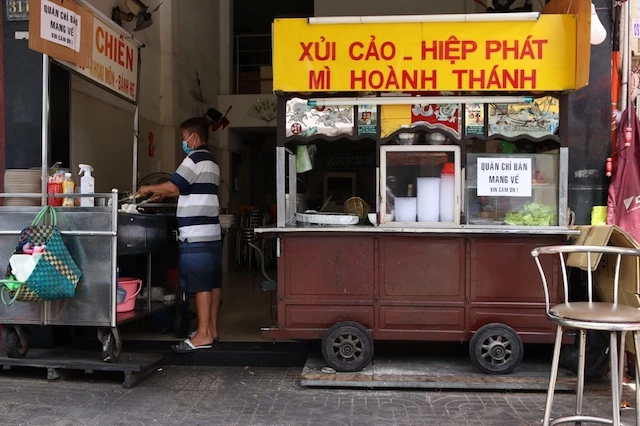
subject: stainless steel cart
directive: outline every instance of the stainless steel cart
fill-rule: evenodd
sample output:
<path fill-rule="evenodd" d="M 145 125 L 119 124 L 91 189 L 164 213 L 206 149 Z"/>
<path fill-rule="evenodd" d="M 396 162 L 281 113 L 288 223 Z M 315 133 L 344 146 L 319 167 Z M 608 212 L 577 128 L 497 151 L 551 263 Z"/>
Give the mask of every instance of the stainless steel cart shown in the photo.
<path fill-rule="evenodd" d="M 111 199 L 111 207 L 78 208 L 80 207 L 57 208 L 58 218 L 58 225 L 67 246 L 83 274 L 78 284 L 75 298 L 51 302 L 16 302 L 10 306 L 0 305 L 0 324 L 6 327 L 5 342 L 9 356 L 25 357 L 29 346 L 29 336 L 24 325 L 54 325 L 99 327 L 99 337 L 103 345 L 103 356 L 105 360 L 117 360 L 121 349 L 121 342 L 117 331 L 116 294 L 117 230 L 117 200 L 118 194 L 115 190 L 110 194 L 94 194 L 95 199 Z M 0 207 L 0 265 L 7 265 L 21 231 L 31 224 L 41 207 L 8 207 Z M 40 194 L 27 194 L 37 198 Z"/>

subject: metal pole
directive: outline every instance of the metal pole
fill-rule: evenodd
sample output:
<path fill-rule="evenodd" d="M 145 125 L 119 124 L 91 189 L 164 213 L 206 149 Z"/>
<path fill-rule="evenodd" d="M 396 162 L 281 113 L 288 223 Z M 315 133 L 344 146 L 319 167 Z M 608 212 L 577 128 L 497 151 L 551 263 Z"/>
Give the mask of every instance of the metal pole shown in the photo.
<path fill-rule="evenodd" d="M 138 139 L 139 117 L 139 107 L 136 103 L 134 114 L 134 129 L 133 148 L 132 173 L 132 194 L 135 194 L 137 191 L 137 185 L 138 163 Z M 134 202 L 135 205 L 135 199 Z"/>
<path fill-rule="evenodd" d="M 111 220 L 111 229 L 112 233 L 111 240 L 111 287 L 110 292 L 111 296 L 110 305 L 110 324 L 112 328 L 117 326 L 117 314 L 116 310 L 117 292 L 117 246 L 118 214 L 118 189 L 112 189 L 111 199 L 112 203 Z"/>
<path fill-rule="evenodd" d="M 41 148 L 41 180 L 41 205 L 46 207 L 47 203 L 48 164 L 49 166 L 48 156 L 49 134 L 49 92 L 50 70 L 50 60 L 48 55 L 43 55 L 42 62 L 42 95 L 41 138 L 42 147 Z"/>
<path fill-rule="evenodd" d="M 296 160 L 296 156 L 290 153 L 288 160 L 289 186 L 288 196 L 289 195 L 288 201 L 290 207 L 289 214 L 286 218 L 286 223 L 287 225 L 292 223 L 295 224 L 295 220 L 297 209 L 297 179 Z"/>
<path fill-rule="evenodd" d="M 285 199 L 285 191 L 286 169 L 286 152 L 284 147 L 276 147 L 276 190 L 277 212 L 277 228 L 284 228 L 286 224 Z"/>
<path fill-rule="evenodd" d="M 627 72 L 628 67 L 627 64 L 629 60 L 628 50 L 629 26 L 629 16 L 628 1 L 626 5 L 621 7 L 620 27 L 621 41 L 620 39 L 621 59 L 622 64 L 620 65 L 621 81 L 620 105 L 619 109 L 622 113 L 627 107 L 628 91 L 628 78 L 629 76 Z"/>
<path fill-rule="evenodd" d="M 627 56 L 626 69 L 625 67 L 624 72 L 627 77 L 627 102 L 626 106 L 628 115 L 627 127 L 631 127 L 632 119 L 631 109 L 630 108 L 633 102 L 631 98 L 632 90 L 632 82 L 633 80 L 631 76 L 632 65 L 631 42 L 633 31 L 633 20 L 631 14 L 631 0 L 626 1 L 627 17 L 626 15 L 627 23 L 627 34 L 625 52 Z"/>
<path fill-rule="evenodd" d="M 138 68 L 136 80 L 137 87 L 136 88 L 136 95 L 134 115 L 134 135 L 133 139 L 132 180 L 132 194 L 137 193 L 138 171 L 139 125 L 139 108 L 140 86 L 141 60 L 141 53 L 139 48 L 138 51 Z"/>
<path fill-rule="evenodd" d="M 236 85 L 235 89 L 234 94 L 239 94 L 240 92 L 239 86 L 240 78 L 240 60 L 239 51 L 240 51 L 239 47 L 240 39 L 238 36 L 234 36 L 235 44 L 236 55 L 235 60 Z"/>
<path fill-rule="evenodd" d="M 558 196 L 559 203 L 558 206 L 558 225 L 562 227 L 569 226 L 568 201 L 568 187 L 569 173 L 568 169 L 569 159 L 569 148 L 561 146 L 559 154 L 559 166 L 558 175 L 559 179 Z"/>

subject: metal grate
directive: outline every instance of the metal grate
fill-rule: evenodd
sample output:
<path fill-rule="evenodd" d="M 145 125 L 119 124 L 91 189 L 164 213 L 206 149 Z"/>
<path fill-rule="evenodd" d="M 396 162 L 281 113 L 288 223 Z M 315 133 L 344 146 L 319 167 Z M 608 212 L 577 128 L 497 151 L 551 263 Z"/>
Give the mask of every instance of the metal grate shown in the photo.
<path fill-rule="evenodd" d="M 234 35 L 234 73 L 235 81 L 234 94 L 244 94 L 271 93 L 271 86 L 272 77 L 270 72 L 270 68 L 272 63 L 272 48 L 271 35 L 267 34 L 260 35 Z"/>

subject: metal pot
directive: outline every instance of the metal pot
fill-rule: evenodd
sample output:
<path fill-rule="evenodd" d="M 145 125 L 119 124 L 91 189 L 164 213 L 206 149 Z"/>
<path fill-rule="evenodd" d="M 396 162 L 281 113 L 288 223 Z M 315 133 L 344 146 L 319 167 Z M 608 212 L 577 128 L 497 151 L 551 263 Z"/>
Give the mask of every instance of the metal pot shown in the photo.
<path fill-rule="evenodd" d="M 306 212 L 308 205 L 308 193 L 296 193 L 296 210 L 292 213 L 299 212 Z M 289 217 L 292 209 L 292 204 L 290 201 L 290 194 L 285 194 L 285 207 L 286 216 Z"/>

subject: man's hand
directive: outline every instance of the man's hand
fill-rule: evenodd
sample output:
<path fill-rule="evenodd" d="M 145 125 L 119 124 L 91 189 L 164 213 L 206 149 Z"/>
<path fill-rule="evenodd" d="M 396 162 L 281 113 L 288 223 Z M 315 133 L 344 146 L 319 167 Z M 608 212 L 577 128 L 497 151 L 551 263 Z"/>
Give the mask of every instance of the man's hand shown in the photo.
<path fill-rule="evenodd" d="M 150 196 L 149 202 L 162 202 L 165 198 L 166 197 L 162 194 L 160 194 L 154 193 L 151 198 Z"/>
<path fill-rule="evenodd" d="M 169 181 L 160 184 L 150 185 L 144 185 L 139 188 L 135 196 L 141 196 L 152 195 L 152 201 L 160 201 L 167 197 L 176 197 L 179 195 L 179 191 L 178 187 L 171 182 Z"/>
<path fill-rule="evenodd" d="M 136 197 L 140 196 L 144 196 L 150 194 L 151 194 L 154 192 L 151 187 L 152 186 L 146 185 L 144 185 L 140 187 L 135 195 L 136 195 Z"/>

